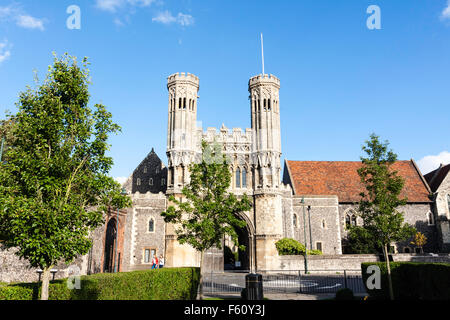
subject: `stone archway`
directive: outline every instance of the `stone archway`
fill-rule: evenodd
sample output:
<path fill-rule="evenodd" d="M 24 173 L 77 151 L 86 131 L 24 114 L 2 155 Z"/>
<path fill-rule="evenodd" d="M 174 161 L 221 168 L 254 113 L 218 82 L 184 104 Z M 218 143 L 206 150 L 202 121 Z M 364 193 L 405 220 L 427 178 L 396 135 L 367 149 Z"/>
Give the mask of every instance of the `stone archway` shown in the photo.
<path fill-rule="evenodd" d="M 108 223 L 107 226 L 105 238 L 104 257 L 104 261 L 103 272 L 114 272 L 114 258 L 116 242 L 117 233 L 116 218 L 111 218 Z"/>
<path fill-rule="evenodd" d="M 242 213 L 238 217 L 246 222 L 246 226 L 241 229 L 237 230 L 238 239 L 239 245 L 245 246 L 245 250 L 238 250 L 233 245 L 233 248 L 230 248 L 232 252 L 236 253 L 238 261 L 241 262 L 239 266 L 234 265 L 231 263 L 236 261 L 236 257 L 232 256 L 230 261 L 229 252 L 227 255 L 226 251 L 230 251 L 225 248 L 226 240 L 224 244 L 224 270 L 244 270 L 249 271 L 254 270 L 254 262 L 255 264 L 254 253 L 254 229 L 253 224 L 246 214 Z"/>

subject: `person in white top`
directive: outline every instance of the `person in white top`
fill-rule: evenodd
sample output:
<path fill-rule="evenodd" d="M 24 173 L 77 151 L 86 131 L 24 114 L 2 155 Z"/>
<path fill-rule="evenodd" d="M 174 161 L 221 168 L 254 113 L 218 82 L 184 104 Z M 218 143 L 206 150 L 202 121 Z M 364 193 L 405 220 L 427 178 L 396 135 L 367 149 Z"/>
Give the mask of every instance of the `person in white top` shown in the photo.
<path fill-rule="evenodd" d="M 161 254 L 159 261 L 159 268 L 163 268 L 164 266 L 164 258 Z"/>

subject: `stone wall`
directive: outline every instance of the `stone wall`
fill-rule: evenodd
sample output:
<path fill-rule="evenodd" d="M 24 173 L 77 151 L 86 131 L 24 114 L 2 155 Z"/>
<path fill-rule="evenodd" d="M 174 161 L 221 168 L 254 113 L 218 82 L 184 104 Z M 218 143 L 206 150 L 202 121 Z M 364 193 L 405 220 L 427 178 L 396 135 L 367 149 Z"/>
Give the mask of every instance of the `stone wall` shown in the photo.
<path fill-rule="evenodd" d="M 31 267 L 27 260 L 25 260 L 16 255 L 17 249 L 15 248 L 6 249 L 4 245 L 0 244 L 0 282 L 5 282 L 9 283 L 14 282 L 38 282 L 39 276 L 37 272 L 38 268 Z M 53 269 L 58 270 L 55 275 L 55 279 L 67 278 L 69 275 L 69 269 L 76 268 L 80 271 L 80 275 L 86 275 L 86 267 L 84 261 L 86 257 L 84 256 L 76 259 L 72 264 L 68 265 L 61 263 L 54 267 Z"/>
<path fill-rule="evenodd" d="M 325 255 L 321 256 L 307 256 L 308 270 L 315 271 L 332 271 L 355 270 L 360 270 L 362 262 L 374 262 L 381 261 L 379 255 Z M 429 255 L 405 254 L 393 254 L 393 261 L 404 262 L 417 262 L 440 263 L 450 263 L 450 254 Z M 276 270 L 291 271 L 296 271 L 300 270 L 304 271 L 305 266 L 304 257 L 302 256 L 279 256 L 279 268 Z M 270 271 L 277 271 L 275 270 L 267 270 Z"/>
<path fill-rule="evenodd" d="M 321 249 L 324 254 L 338 254 L 342 253 L 341 242 L 341 228 L 339 223 L 338 200 L 336 196 L 305 196 L 304 201 L 304 209 L 301 201 L 301 197 L 295 196 L 293 200 L 293 216 L 291 219 L 291 225 L 294 224 L 293 229 L 293 238 L 304 244 L 305 240 L 304 230 L 305 226 L 303 220 L 304 215 L 303 210 L 305 210 L 306 234 L 307 249 L 311 249 L 311 242 L 314 249 L 320 248 L 318 243 L 321 243 Z M 310 205 L 310 211 L 306 210 Z M 311 225 L 311 233 L 309 230 Z"/>
<path fill-rule="evenodd" d="M 148 192 L 145 194 L 136 193 L 131 195 L 133 203 L 133 207 L 128 209 L 127 220 L 127 224 L 125 228 L 125 239 L 124 246 L 125 250 L 124 259 L 124 271 L 136 270 L 141 269 L 146 269 L 151 267 L 151 261 L 146 263 L 144 260 L 145 249 L 155 250 L 158 257 L 165 254 L 165 223 L 163 218 L 160 214 L 167 209 L 167 201 L 166 197 L 163 193 L 155 194 Z M 149 232 L 149 225 L 150 219 L 153 219 L 154 225 L 154 232 Z"/>

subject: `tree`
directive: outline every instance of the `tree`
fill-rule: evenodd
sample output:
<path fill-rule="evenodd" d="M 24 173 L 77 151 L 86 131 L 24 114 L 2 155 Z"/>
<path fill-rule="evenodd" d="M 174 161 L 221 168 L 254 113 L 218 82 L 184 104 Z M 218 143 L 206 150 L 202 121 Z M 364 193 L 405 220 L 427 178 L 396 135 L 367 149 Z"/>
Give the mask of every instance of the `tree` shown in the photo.
<path fill-rule="evenodd" d="M 236 246 L 243 250 L 244 246 L 239 246 L 238 237 L 236 230 L 245 227 L 246 223 L 238 218 L 238 214 L 251 209 L 251 203 L 245 193 L 240 200 L 234 195 L 228 191 L 231 180 L 231 174 L 225 156 L 221 154 L 221 148 L 217 148 L 202 141 L 202 158 L 200 163 L 196 163 L 189 166 L 190 178 L 189 184 L 184 187 L 182 191 L 185 201 L 177 201 L 173 195 L 169 199 L 174 205 L 169 206 L 167 210 L 161 214 L 164 218 L 165 222 L 174 224 L 178 242 L 182 244 L 188 244 L 200 253 L 200 268 L 202 268 L 204 259 L 204 252 L 214 246 L 221 249 L 224 235 L 229 235 Z M 202 288 L 203 284 L 202 275 L 200 275 L 200 300 L 203 293 Z"/>
<path fill-rule="evenodd" d="M 414 240 L 410 243 L 414 245 L 418 248 L 420 248 L 420 252 L 423 253 L 423 247 L 427 242 L 427 237 L 423 234 L 421 232 L 417 232 L 414 236 Z"/>
<path fill-rule="evenodd" d="M 66 54 L 60 58 L 55 56 L 53 65 L 49 67 L 46 79 L 41 85 L 36 79 L 36 89 L 29 88 L 20 94 L 17 104 L 18 110 L 16 115 L 7 114 L 11 137 L 5 156 L 5 161 L 0 166 L 0 233 L 7 247 L 18 247 L 18 255 L 28 260 L 32 267 L 42 268 L 43 272 L 41 299 L 48 300 L 48 286 L 51 267 L 61 262 L 69 263 L 79 256 L 87 253 L 92 244 L 88 233 L 103 223 L 103 215 L 110 207 L 121 208 L 130 206 L 131 200 L 126 196 L 120 195 L 120 185 L 107 175 L 113 163 L 113 159 L 105 155 L 110 146 L 107 142 L 108 134 L 120 132 L 120 127 L 111 120 L 112 116 L 103 105 L 97 104 L 93 112 L 88 106 L 89 98 L 89 74 L 87 58 L 83 59 L 81 67 L 75 58 Z"/>
<path fill-rule="evenodd" d="M 377 247 L 376 240 L 373 236 L 367 229 L 362 226 L 350 226 L 348 229 L 348 233 L 346 238 L 343 242 L 345 249 L 344 253 L 353 254 L 376 254 L 382 251 Z"/>
<path fill-rule="evenodd" d="M 404 181 L 397 171 L 392 171 L 391 166 L 397 161 L 397 155 L 390 150 L 388 152 L 388 141 L 381 143 L 378 136 L 372 134 L 366 144 L 362 149 L 367 154 L 367 158 L 361 157 L 362 163 L 362 167 L 358 169 L 358 173 L 366 190 L 360 194 L 359 211 L 364 222 L 364 227 L 378 246 L 382 248 L 387 266 L 387 270 L 390 298 L 394 299 L 388 252 L 388 247 L 392 242 L 401 241 L 410 238 L 414 233 L 416 229 L 404 222 L 403 213 L 398 211 L 398 208 L 406 204 L 408 199 L 400 197 L 404 185 Z"/>

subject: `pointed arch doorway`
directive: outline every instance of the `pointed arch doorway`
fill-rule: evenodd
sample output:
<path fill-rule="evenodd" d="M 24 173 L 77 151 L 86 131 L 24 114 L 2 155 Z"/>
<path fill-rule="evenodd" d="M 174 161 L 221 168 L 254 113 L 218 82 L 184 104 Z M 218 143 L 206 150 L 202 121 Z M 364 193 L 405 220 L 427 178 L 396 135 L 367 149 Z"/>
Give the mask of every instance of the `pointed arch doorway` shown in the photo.
<path fill-rule="evenodd" d="M 107 226 L 105 238 L 104 259 L 103 272 L 114 272 L 114 258 L 116 242 L 117 235 L 116 218 L 111 218 L 108 223 Z"/>

